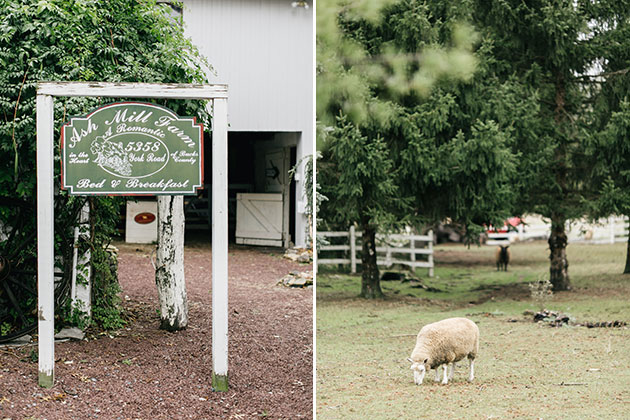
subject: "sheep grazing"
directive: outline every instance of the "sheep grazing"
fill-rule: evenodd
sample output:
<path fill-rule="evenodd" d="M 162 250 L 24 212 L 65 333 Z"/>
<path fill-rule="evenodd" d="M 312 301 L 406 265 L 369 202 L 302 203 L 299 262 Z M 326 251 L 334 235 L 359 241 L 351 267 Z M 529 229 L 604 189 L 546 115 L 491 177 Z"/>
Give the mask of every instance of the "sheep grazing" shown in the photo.
<path fill-rule="evenodd" d="M 470 363 L 469 382 L 474 379 L 474 360 L 477 355 L 479 347 L 479 329 L 474 322 L 466 318 L 450 318 L 423 326 L 418 335 L 416 345 L 409 360 L 412 364 L 411 369 L 414 374 L 414 381 L 416 385 L 422 384 L 426 371 L 431 368 L 436 370 L 435 381 L 439 382 L 439 369 L 442 365 L 444 370 L 442 384 L 447 384 L 449 379 L 452 379 L 453 371 L 453 364 L 467 357 Z M 450 372 L 447 376 L 447 369 L 450 365 Z"/>
<path fill-rule="evenodd" d="M 499 246 L 496 251 L 496 259 L 497 271 L 507 271 L 507 267 L 510 260 L 511 253 L 510 255 L 509 245 L 505 246 Z"/>

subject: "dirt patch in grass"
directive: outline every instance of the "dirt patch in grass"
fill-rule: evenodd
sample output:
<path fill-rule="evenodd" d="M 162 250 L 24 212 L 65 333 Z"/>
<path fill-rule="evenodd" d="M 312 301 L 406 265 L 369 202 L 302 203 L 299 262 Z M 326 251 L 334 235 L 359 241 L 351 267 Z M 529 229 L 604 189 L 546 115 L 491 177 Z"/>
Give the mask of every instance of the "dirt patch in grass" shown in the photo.
<path fill-rule="evenodd" d="M 479 304 L 496 299 L 498 296 L 502 299 L 519 300 L 530 299 L 530 291 L 527 284 L 519 283 L 514 284 L 502 285 L 481 285 L 471 290 L 484 293 L 480 297 L 473 301 L 469 302 L 471 304 Z"/>
<path fill-rule="evenodd" d="M 50 391 L 37 386 L 37 365 L 30 356 L 35 347 L 0 351 L 0 418 L 24 419 L 71 420 L 100 419 L 107 420 L 144 419 L 250 419 L 263 418 L 286 419 L 312 418 L 312 291 L 307 289 L 290 289 L 275 285 L 281 277 L 294 270 L 304 271 L 310 267 L 293 263 L 278 256 L 281 252 L 234 247 L 229 249 L 229 392 L 218 393 L 211 390 L 211 251 L 208 245 L 196 244 L 186 249 L 186 277 L 190 311 L 190 324 L 186 330 L 174 334 L 159 330 L 157 295 L 150 258 L 153 247 L 120 245 L 119 273 L 124 303 L 133 320 L 124 330 L 94 337 L 87 341 L 58 343 L 55 348 L 56 366 L 56 384 Z"/>

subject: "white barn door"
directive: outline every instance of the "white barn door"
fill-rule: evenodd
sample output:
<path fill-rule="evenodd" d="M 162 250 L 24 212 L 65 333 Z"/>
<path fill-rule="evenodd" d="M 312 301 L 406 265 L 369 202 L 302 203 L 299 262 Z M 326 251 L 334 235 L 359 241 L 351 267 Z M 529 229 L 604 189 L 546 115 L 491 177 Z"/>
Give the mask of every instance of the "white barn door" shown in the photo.
<path fill-rule="evenodd" d="M 283 231 L 284 224 L 283 211 L 283 193 L 237 193 L 237 205 L 236 244 L 272 246 L 282 247 L 284 238 Z"/>
<path fill-rule="evenodd" d="M 236 232 L 235 239 L 238 244 L 285 247 L 289 246 L 290 237 L 289 233 L 290 185 L 289 171 L 290 167 L 290 148 L 285 147 L 268 150 L 264 152 L 264 173 L 258 176 L 264 176 L 264 193 L 238 193 L 236 209 Z"/>

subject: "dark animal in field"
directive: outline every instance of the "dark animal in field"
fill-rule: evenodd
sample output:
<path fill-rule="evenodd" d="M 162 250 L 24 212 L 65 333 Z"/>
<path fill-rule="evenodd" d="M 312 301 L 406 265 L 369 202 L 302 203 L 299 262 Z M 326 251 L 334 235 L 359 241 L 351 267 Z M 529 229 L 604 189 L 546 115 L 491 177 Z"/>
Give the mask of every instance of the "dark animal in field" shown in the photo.
<path fill-rule="evenodd" d="M 507 271 L 507 267 L 510 260 L 510 254 L 509 245 L 505 246 L 498 246 L 496 253 L 496 259 L 497 271 Z"/>

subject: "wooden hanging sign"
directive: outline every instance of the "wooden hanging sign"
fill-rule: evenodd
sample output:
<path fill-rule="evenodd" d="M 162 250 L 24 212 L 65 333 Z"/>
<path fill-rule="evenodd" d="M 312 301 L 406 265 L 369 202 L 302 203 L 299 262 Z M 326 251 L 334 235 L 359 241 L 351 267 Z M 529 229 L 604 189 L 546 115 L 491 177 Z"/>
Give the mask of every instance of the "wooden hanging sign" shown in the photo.
<path fill-rule="evenodd" d="M 203 185 L 203 126 L 196 123 L 195 117 L 180 117 L 169 109 L 151 103 L 121 102 L 107 105 L 97 109 L 84 117 L 73 117 L 61 130 L 62 188 L 68 190 L 71 195 L 173 195 L 195 194 Z"/>

